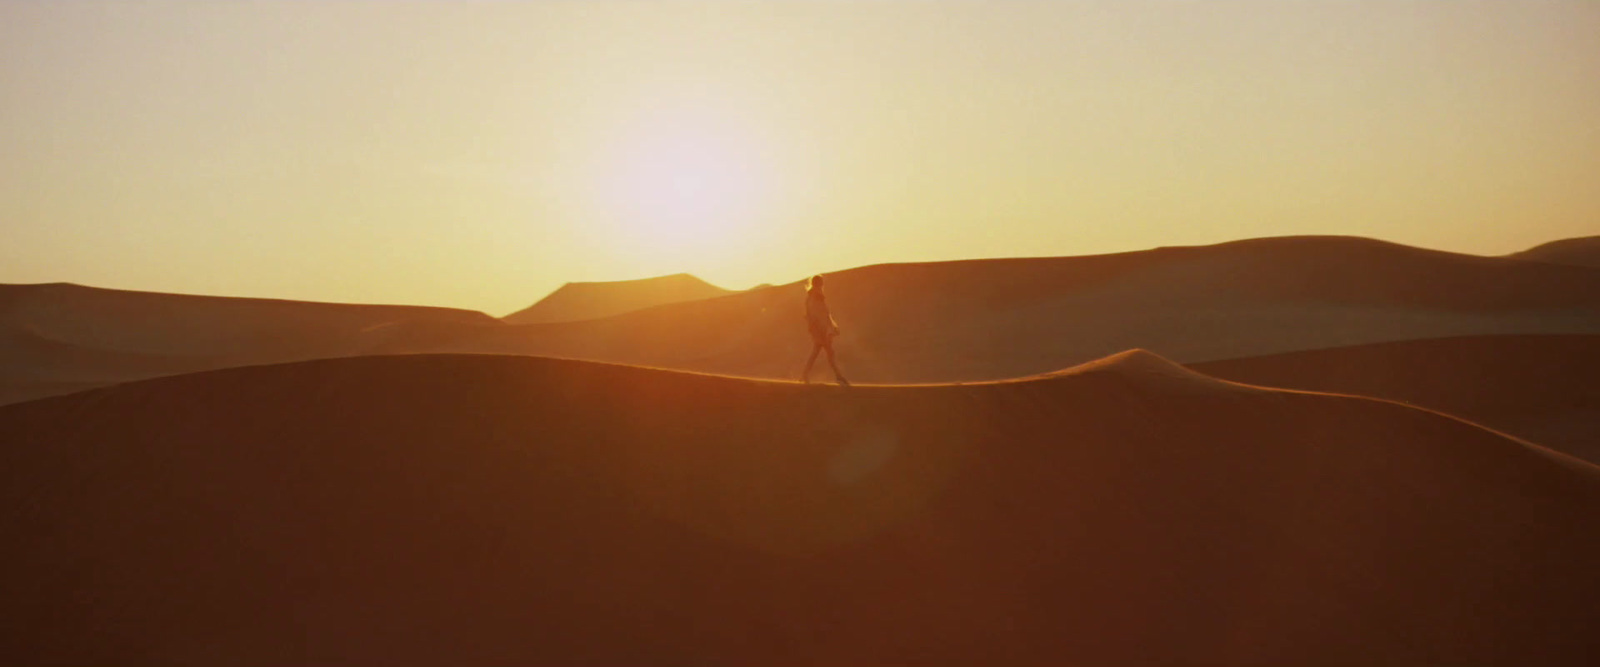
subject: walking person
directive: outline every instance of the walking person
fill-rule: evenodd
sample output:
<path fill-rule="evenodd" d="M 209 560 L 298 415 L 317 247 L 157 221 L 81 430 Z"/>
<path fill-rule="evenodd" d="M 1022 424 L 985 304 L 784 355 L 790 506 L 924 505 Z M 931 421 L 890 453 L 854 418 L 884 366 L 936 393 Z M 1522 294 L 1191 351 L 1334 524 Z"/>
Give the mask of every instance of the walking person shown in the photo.
<path fill-rule="evenodd" d="M 826 351 L 828 361 L 837 383 L 849 387 L 849 383 L 840 371 L 836 361 L 832 341 L 839 333 L 839 329 L 831 316 L 823 289 L 824 279 L 822 275 L 815 275 L 808 280 L 805 308 L 807 326 L 813 345 L 803 373 L 803 383 L 810 384 L 810 373 L 819 352 Z"/>

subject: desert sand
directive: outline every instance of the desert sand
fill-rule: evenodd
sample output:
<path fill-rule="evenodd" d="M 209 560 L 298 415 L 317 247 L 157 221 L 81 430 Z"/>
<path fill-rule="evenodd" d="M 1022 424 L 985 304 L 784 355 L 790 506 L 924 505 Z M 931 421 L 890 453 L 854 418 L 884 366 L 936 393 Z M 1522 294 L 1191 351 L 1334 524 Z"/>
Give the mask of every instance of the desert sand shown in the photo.
<path fill-rule="evenodd" d="M 1522 335 L 1518 336 L 1483 336 L 1394 342 L 1193 364 L 1191 368 L 1220 378 L 1268 386 L 1362 395 L 1399 401 L 1451 414 L 1594 462 L 1600 462 L 1600 335 Z"/>
<path fill-rule="evenodd" d="M 1212 379 L 1145 352 L 1130 352 L 1057 373 L 995 383 L 917 386 L 810 386 L 565 360 L 477 355 L 365 356 L 165 377 L 0 408 L 3 574 L 0 580 L 0 654 L 13 664 L 714 664 L 1415 663 L 1588 664 L 1600 649 L 1593 626 L 1600 585 L 1600 468 L 1433 411 L 1359 397 L 1264 389 Z"/>

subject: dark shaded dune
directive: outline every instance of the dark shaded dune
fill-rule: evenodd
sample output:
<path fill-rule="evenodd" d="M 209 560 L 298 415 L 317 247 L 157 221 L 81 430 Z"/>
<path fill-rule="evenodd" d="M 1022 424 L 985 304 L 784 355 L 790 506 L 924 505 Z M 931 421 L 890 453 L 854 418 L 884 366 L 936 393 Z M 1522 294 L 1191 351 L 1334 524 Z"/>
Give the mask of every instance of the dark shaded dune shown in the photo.
<path fill-rule="evenodd" d="M 838 350 L 855 379 L 874 382 L 949 382 L 1018 377 L 1072 365 L 1130 348 L 1148 348 L 1185 363 L 1381 341 L 1504 333 L 1600 333 L 1600 273 L 1584 268 L 1431 251 L 1366 239 L 1339 237 L 1289 237 L 1086 257 L 981 260 L 870 266 L 828 274 L 830 302 L 843 331 Z M 439 346 L 435 351 L 557 356 L 760 377 L 797 378 L 810 345 L 801 321 L 802 286 L 797 284 L 645 309 L 599 320 L 495 329 Z"/>
<path fill-rule="evenodd" d="M 1508 256 L 1517 259 L 1600 268 L 1600 236 L 1590 236 L 1554 241 Z"/>
<path fill-rule="evenodd" d="M 291 351 L 343 346 L 354 349 L 354 334 L 370 327 L 400 321 L 427 319 L 467 323 L 493 322 L 493 318 L 474 311 L 426 307 L 320 303 L 283 300 L 183 295 L 105 289 L 66 284 L 2 285 L 4 309 L 0 311 L 0 323 L 8 327 L 25 326 L 42 337 L 69 344 L 133 352 L 196 355 L 257 355 L 263 348 Z"/>
<path fill-rule="evenodd" d="M 645 279 L 622 281 L 567 283 L 530 307 L 503 317 L 504 321 L 515 324 L 535 324 L 553 322 L 588 320 L 611 316 L 648 307 L 715 297 L 732 293 L 689 274 L 675 274 Z"/>
<path fill-rule="evenodd" d="M 400 342 L 436 347 L 480 327 L 502 325 L 498 320 L 474 311 L 424 307 L 340 304 L 152 293 L 94 288 L 68 284 L 35 285 L 0 285 L 0 379 L 16 398 L 46 395 L 60 387 L 93 385 L 235 366 L 362 354 L 374 351 L 407 351 Z M 457 333 L 419 334 L 442 329 Z"/>
<path fill-rule="evenodd" d="M 188 357 L 166 354 L 133 352 L 90 347 L 48 339 L 27 328 L 18 327 L 0 331 L 0 358 L 11 361 L 4 376 L 13 381 L 37 380 L 71 382 L 114 382 L 126 379 L 183 373 L 221 362 L 200 356 Z"/>
<path fill-rule="evenodd" d="M 234 365 L 222 359 L 200 356 L 191 357 L 101 349 L 52 340 L 39 335 L 26 326 L 0 327 L 0 405 L 88 389 L 129 380 L 176 374 Z"/>
<path fill-rule="evenodd" d="M 1454 415 L 1595 462 L 1600 460 L 1600 341 L 1600 335 L 1524 335 L 1467 337 L 1393 342 L 1192 364 L 1195 370 L 1224 379 L 1264 386 L 1365 395 L 1404 402 Z"/>
<path fill-rule="evenodd" d="M 512 664 L 596 661 L 626 664 L 1189 663 L 1251 662 L 1585 664 L 1600 646 L 1591 628 L 1600 588 L 1600 469 L 1436 413 L 1361 398 L 1264 390 L 1215 381 L 1141 352 L 1060 373 L 1004 383 L 907 387 L 811 387 L 550 359 L 447 355 L 337 359 L 164 378 L 0 408 L 0 533 L 7 542 L 0 592 L 0 656 L 16 664 Z"/>

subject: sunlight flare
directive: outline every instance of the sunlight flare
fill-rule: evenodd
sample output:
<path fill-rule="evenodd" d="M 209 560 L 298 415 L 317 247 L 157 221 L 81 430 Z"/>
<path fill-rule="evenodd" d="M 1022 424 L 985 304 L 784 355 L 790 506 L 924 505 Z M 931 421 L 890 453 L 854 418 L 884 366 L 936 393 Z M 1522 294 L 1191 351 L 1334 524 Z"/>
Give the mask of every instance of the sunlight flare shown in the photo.
<path fill-rule="evenodd" d="M 678 255 L 681 259 L 716 260 L 718 255 L 751 240 L 770 193 L 771 172 L 753 132 L 714 113 L 658 113 L 642 119 L 622 133 L 596 177 L 599 208 L 608 212 L 609 224 L 601 226 L 608 243 L 620 248 Z"/>

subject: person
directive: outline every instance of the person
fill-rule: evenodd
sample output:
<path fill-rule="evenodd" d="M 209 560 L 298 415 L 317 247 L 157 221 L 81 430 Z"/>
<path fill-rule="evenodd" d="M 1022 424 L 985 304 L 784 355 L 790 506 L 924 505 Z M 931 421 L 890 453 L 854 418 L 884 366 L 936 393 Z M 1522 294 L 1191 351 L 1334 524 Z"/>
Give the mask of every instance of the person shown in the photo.
<path fill-rule="evenodd" d="M 807 326 L 813 345 L 803 373 L 803 382 L 810 384 L 810 373 L 819 352 L 826 351 L 828 362 L 833 371 L 836 382 L 844 387 L 850 385 L 840 371 L 836 361 L 832 341 L 839 333 L 839 329 L 831 316 L 823 289 L 824 279 L 822 275 L 815 275 L 808 280 L 805 308 Z"/>

